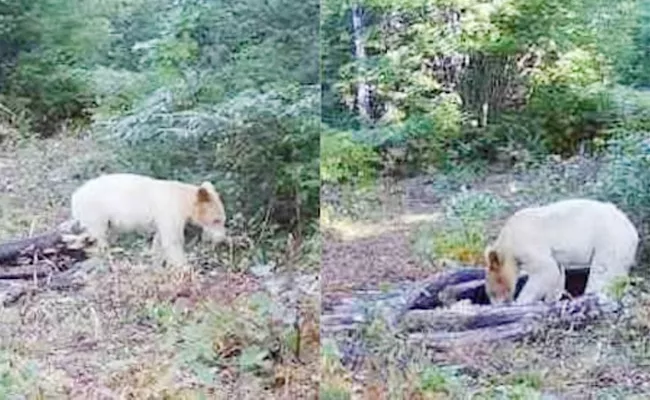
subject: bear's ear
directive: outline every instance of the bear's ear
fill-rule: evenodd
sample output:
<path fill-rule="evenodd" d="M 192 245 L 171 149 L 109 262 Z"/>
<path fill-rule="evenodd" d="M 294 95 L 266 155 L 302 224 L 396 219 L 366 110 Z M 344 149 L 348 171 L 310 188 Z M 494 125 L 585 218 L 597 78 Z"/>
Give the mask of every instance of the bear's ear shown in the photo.
<path fill-rule="evenodd" d="M 498 254 L 495 249 L 488 248 L 486 252 L 486 256 L 488 265 L 487 266 L 490 271 L 498 271 L 501 269 L 501 265 L 499 259 Z"/>
<path fill-rule="evenodd" d="M 212 192 L 216 191 L 212 183 L 208 181 L 204 181 L 200 186 L 202 188 L 204 188 Z"/>
<path fill-rule="evenodd" d="M 205 187 L 201 186 L 198 190 L 197 195 L 197 201 L 200 203 L 207 203 L 211 201 L 211 198 L 210 193 Z"/>

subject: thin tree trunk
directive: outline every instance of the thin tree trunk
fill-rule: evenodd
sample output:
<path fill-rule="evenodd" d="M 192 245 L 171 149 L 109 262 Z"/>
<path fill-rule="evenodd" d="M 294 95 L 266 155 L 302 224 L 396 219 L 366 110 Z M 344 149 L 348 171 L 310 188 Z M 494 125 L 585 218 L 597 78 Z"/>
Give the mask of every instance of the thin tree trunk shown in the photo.
<path fill-rule="evenodd" d="M 370 100 L 370 91 L 364 77 L 366 56 L 364 40 L 363 41 L 362 8 L 356 3 L 352 5 L 352 18 L 355 58 L 359 66 L 357 81 L 356 101 L 359 114 L 364 120 L 369 121 L 371 117 Z"/>

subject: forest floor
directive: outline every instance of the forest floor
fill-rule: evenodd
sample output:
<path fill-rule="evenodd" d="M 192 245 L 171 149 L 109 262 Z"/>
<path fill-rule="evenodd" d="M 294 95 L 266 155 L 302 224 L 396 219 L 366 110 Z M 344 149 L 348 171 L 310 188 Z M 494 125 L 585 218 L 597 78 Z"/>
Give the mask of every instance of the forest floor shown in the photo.
<path fill-rule="evenodd" d="M 650 394 L 650 289 L 642 282 L 634 301 L 621 320 L 596 323 L 584 330 L 553 329 L 521 342 L 508 342 L 460 348 L 433 356 L 408 352 L 379 325 L 371 323 L 362 331 L 371 353 L 360 364 L 344 367 L 328 348 L 321 359 L 322 377 L 321 398 L 409 398 L 413 399 L 478 398 L 530 399 L 539 398 L 583 399 L 600 398 L 645 398 Z M 575 187 L 596 174 L 596 163 L 585 161 L 567 165 L 558 165 L 532 173 L 495 173 L 459 180 L 453 185 L 442 184 L 439 177 L 422 177 L 384 183 L 362 190 L 346 187 L 323 188 L 321 228 L 324 233 L 321 270 L 323 307 L 369 289 L 387 290 L 402 283 L 420 280 L 443 270 L 439 258 L 432 249 L 436 234 L 446 227 L 449 203 L 460 195 L 475 196 L 487 195 L 501 199 L 506 206 L 502 211 L 485 222 L 486 240 L 494 238 L 504 218 L 515 209 L 528 204 L 543 203 L 553 199 L 580 195 Z M 469 245 L 479 258 L 482 245 Z M 408 354 L 406 364 L 397 361 L 399 354 Z M 323 343 L 330 345 L 329 338 L 323 337 Z"/>
<path fill-rule="evenodd" d="M 220 248 L 209 264 L 217 265 L 191 279 L 182 279 L 176 271 L 153 264 L 142 248 L 147 245 L 141 237 L 127 243 L 120 242 L 111 260 L 92 258 L 84 262 L 82 289 L 71 291 L 40 290 L 10 306 L 0 308 L 0 397 L 93 399 L 198 398 L 240 398 L 245 399 L 278 398 L 316 398 L 319 378 L 319 287 L 317 265 L 294 265 L 291 270 L 253 269 L 236 267 L 229 261 L 246 259 L 251 249 L 239 250 L 234 256 L 231 250 Z M 82 181 L 114 168 L 114 154 L 91 140 L 68 136 L 4 146 L 0 151 L 0 242 L 48 231 L 69 218 L 69 196 Z M 190 250 L 190 258 L 204 264 L 208 244 Z"/>

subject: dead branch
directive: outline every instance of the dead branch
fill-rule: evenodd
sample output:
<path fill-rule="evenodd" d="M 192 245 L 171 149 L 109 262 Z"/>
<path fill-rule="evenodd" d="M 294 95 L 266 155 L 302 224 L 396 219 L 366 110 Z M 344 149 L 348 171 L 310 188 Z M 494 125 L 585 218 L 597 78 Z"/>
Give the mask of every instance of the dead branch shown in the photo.
<path fill-rule="evenodd" d="M 58 226 L 56 230 L 35 236 L 13 240 L 0 244 L 0 281 L 7 283 L 8 287 L 1 291 L 4 295 L 3 304 L 7 306 L 15 303 L 27 294 L 41 290 L 69 290 L 78 288 L 83 284 L 75 280 L 74 274 L 88 257 L 85 250 L 92 242 L 88 236 L 73 221 L 67 221 Z"/>
<path fill-rule="evenodd" d="M 0 266 L 0 280 L 26 279 L 41 278 L 45 277 L 53 273 L 56 273 L 52 266 L 46 263 L 41 263 L 34 265 L 29 265 L 14 267 L 6 267 Z"/>
<path fill-rule="evenodd" d="M 35 236 L 8 241 L 0 244 L 0 265 L 7 266 L 19 266 L 37 263 L 44 259 L 49 259 L 56 265 L 56 260 L 69 259 L 73 261 L 80 261 L 86 259 L 85 248 L 92 243 L 90 238 L 79 230 L 78 226 L 71 222 L 67 222 L 62 224 L 55 230 Z"/>

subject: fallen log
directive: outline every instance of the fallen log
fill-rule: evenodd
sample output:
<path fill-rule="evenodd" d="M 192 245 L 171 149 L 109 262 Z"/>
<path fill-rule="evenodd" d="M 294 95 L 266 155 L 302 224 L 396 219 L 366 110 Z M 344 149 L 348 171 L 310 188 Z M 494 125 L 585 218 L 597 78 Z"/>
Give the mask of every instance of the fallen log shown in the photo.
<path fill-rule="evenodd" d="M 22 275 L 15 277 L 16 281 L 11 281 L 7 278 L 2 282 L 4 287 L 0 291 L 3 295 L 2 304 L 5 307 L 11 306 L 27 295 L 35 294 L 42 291 L 49 290 L 64 291 L 77 290 L 85 284 L 78 279 L 77 275 L 84 272 L 92 266 L 82 262 L 77 262 L 68 269 L 62 272 L 56 273 L 52 271 L 37 270 L 38 274 L 36 281 L 33 280 L 34 276 L 32 271 L 23 271 Z M 23 282 L 18 281 L 19 278 L 24 278 Z M 15 266 L 11 271 L 15 271 Z"/>
<path fill-rule="evenodd" d="M 516 322 L 488 328 L 483 328 L 469 331 L 455 332 L 439 332 L 415 333 L 408 335 L 406 342 L 411 345 L 423 347 L 434 350 L 442 351 L 458 347 L 470 346 L 485 343 L 490 343 L 507 340 L 517 340 L 532 334 L 535 332 L 535 325 L 530 323 Z"/>
<path fill-rule="evenodd" d="M 518 340 L 548 327 L 564 327 L 581 328 L 593 321 L 613 314 L 620 310 L 620 304 L 591 293 L 571 301 L 559 301 L 552 303 L 541 303 L 524 305 L 484 306 L 470 306 L 464 311 L 449 310 L 442 313 L 431 310 L 410 311 L 401 322 L 401 327 L 408 335 L 408 342 L 439 350 L 459 346 L 506 340 Z"/>
<path fill-rule="evenodd" d="M 35 236 L 8 241 L 0 244 L 0 266 L 19 266 L 36 263 L 43 259 L 55 257 L 59 259 L 64 258 L 69 258 L 75 261 L 80 261 L 87 258 L 84 248 L 90 243 L 89 237 L 81 232 L 76 224 L 67 222 L 62 224 L 55 230 Z"/>
<path fill-rule="evenodd" d="M 457 331 L 462 331 L 478 329 L 521 321 L 534 321 L 551 320 L 555 323 L 580 324 L 618 309 L 617 304 L 595 295 L 586 295 L 571 301 L 559 301 L 551 303 L 536 303 L 520 305 L 501 305 L 497 306 L 473 305 L 462 305 L 445 309 L 423 310 L 414 310 L 407 313 L 400 322 L 400 328 L 405 331 L 419 331 L 426 329 Z"/>
<path fill-rule="evenodd" d="M 57 231 L 53 231 L 36 236 L 27 238 L 14 240 L 0 244 L 0 264 L 14 261 L 21 256 L 37 251 L 41 251 L 56 247 L 62 243 L 62 237 L 61 233 Z"/>
<path fill-rule="evenodd" d="M 409 292 L 394 291 L 398 300 L 380 314 L 395 337 L 410 345 L 438 351 L 444 351 L 459 347 L 478 345 L 503 341 L 514 341 L 521 340 L 552 328 L 580 329 L 596 320 L 609 317 L 621 310 L 621 303 L 596 294 L 583 295 L 590 269 L 567 270 L 565 290 L 567 294 L 563 299 L 553 303 L 513 304 L 491 305 L 485 291 L 485 271 L 481 268 L 460 268 L 437 274 Z M 321 317 L 321 335 L 334 338 L 344 350 L 341 361 L 363 360 L 369 350 L 360 329 L 373 321 L 372 309 L 380 310 L 379 302 L 374 299 L 364 302 L 362 296 L 355 296 L 339 302 L 326 310 Z M 516 294 L 522 289 L 528 278 L 523 275 L 518 278 Z"/>
<path fill-rule="evenodd" d="M 410 310 L 425 309 L 432 309 L 450 305 L 458 301 L 467 300 L 474 304 L 488 305 L 490 302 L 485 289 L 485 270 L 481 268 L 461 268 L 444 272 L 434 276 L 426 281 L 407 298 L 402 314 Z M 580 296 L 584 292 L 589 272 L 588 268 L 567 270 L 565 290 L 572 297 Z M 517 282 L 515 293 L 515 298 L 519 293 L 528 279 L 527 275 L 520 275 Z"/>
<path fill-rule="evenodd" d="M 620 303 L 595 294 L 583 295 L 589 272 L 588 268 L 567 271 L 565 289 L 567 294 L 559 301 L 548 303 L 490 305 L 485 289 L 485 270 L 477 268 L 461 268 L 434 276 L 411 294 L 393 323 L 393 327 L 402 334 L 406 334 L 409 342 L 422 344 L 427 347 L 441 349 L 455 346 L 511 339 L 520 339 L 531 334 L 540 329 L 551 326 L 565 326 L 582 327 L 593 320 L 610 315 L 620 310 Z M 527 282 L 527 276 L 523 275 L 518 278 L 515 298 Z"/>
<path fill-rule="evenodd" d="M 59 226 L 56 230 L 35 236 L 0 243 L 0 281 L 5 286 L 0 292 L 3 296 L 2 305 L 7 306 L 13 304 L 28 294 L 43 290 L 65 290 L 76 289 L 82 285 L 73 276 L 75 272 L 81 268 L 81 262 L 88 258 L 85 249 L 91 242 L 88 236 L 80 230 L 78 225 L 71 221 L 67 221 Z"/>

